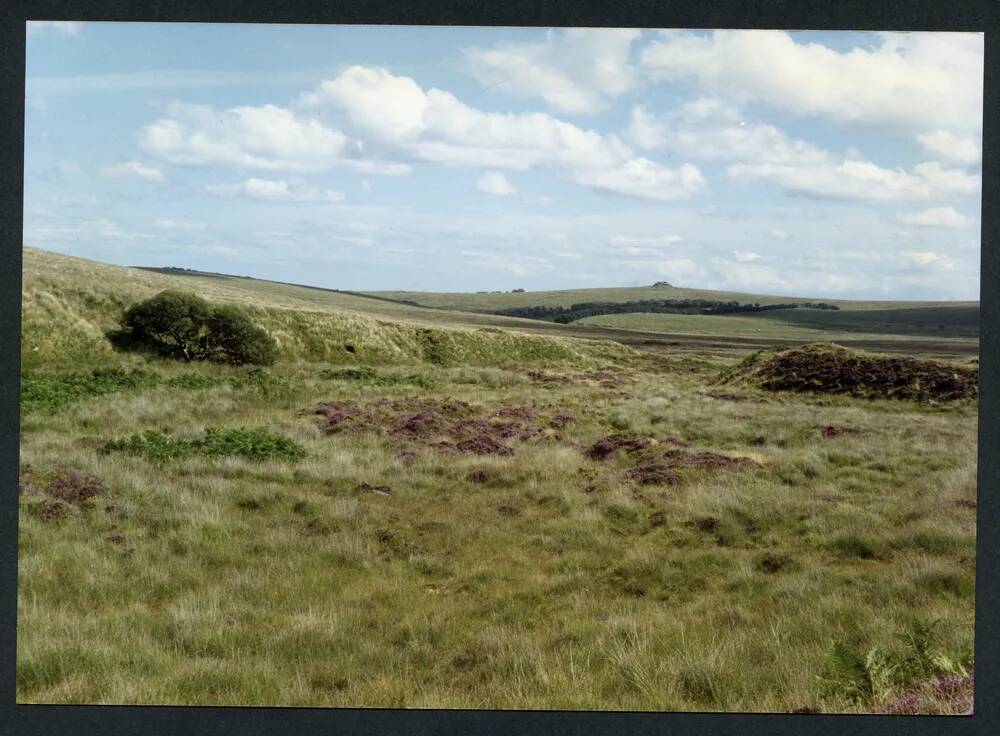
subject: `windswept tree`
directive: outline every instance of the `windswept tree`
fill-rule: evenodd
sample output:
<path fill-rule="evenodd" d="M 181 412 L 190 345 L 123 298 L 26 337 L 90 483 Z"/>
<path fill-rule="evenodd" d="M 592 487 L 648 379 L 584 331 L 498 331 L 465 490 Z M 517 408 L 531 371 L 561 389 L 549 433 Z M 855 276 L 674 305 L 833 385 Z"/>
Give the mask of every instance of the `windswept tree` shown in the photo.
<path fill-rule="evenodd" d="M 149 350 L 163 356 L 189 361 L 199 359 L 206 332 L 206 324 L 212 309 L 207 302 L 194 294 L 171 290 L 167 290 L 128 308 L 120 319 L 121 329 L 111 336 L 113 342 L 122 347 Z"/>
<path fill-rule="evenodd" d="M 265 330 L 254 324 L 250 317 L 242 310 L 235 306 L 223 305 L 213 309 L 206 322 L 207 331 L 204 344 L 208 359 L 238 365 L 248 364 L 265 365 L 273 364 L 277 356 L 277 346 L 274 340 Z"/>
<path fill-rule="evenodd" d="M 128 308 L 120 318 L 120 328 L 107 333 L 110 341 L 120 349 L 146 351 L 165 357 L 187 361 L 208 360 L 236 365 L 250 364 L 271 365 L 277 357 L 277 346 L 273 338 L 264 330 L 255 324 L 247 313 L 238 307 L 229 305 L 213 306 L 194 294 L 172 290 L 168 290 Z"/>

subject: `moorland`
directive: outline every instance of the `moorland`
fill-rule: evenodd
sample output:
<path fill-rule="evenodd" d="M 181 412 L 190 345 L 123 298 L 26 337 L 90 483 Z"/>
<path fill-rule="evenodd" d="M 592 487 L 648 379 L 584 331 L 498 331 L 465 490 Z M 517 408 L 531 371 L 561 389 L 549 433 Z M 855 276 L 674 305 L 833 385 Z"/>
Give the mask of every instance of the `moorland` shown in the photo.
<path fill-rule="evenodd" d="M 837 308 L 792 307 L 742 313 L 612 312 L 564 323 L 498 314 L 511 309 L 698 299 L 745 304 L 817 303 L 817 298 L 711 292 L 671 287 L 499 293 L 350 292 L 176 269 L 129 269 L 25 247 L 23 275 L 17 702 L 223 705 L 818 712 L 962 713 L 971 705 L 975 559 L 978 303 L 824 301 Z M 265 367 L 178 361 L 115 349 L 106 336 L 129 306 L 170 288 L 243 309 L 278 345 L 278 360 Z"/>

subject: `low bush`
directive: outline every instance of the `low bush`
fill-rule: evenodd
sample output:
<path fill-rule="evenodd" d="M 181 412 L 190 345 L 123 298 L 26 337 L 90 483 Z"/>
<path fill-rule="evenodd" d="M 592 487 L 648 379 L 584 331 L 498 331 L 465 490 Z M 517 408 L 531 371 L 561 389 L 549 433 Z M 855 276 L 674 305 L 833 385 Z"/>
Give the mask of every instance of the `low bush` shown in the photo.
<path fill-rule="evenodd" d="M 255 324 L 245 310 L 232 305 L 213 306 L 195 294 L 168 290 L 128 308 L 120 318 L 120 328 L 107 333 L 108 338 L 118 349 L 150 352 L 164 357 L 187 361 L 206 360 L 234 365 L 272 365 L 277 357 L 277 344 L 267 332 Z"/>
<path fill-rule="evenodd" d="M 103 447 L 106 452 L 117 451 L 161 461 L 193 456 L 216 457 L 230 455 L 238 455 L 256 460 L 274 459 L 297 460 L 306 456 L 305 448 L 289 437 L 272 433 L 262 428 L 233 428 L 227 429 L 207 428 L 201 438 L 180 438 L 155 430 L 148 430 L 108 441 Z"/>
<path fill-rule="evenodd" d="M 28 373 L 23 375 L 21 381 L 21 411 L 28 412 L 40 409 L 56 409 L 89 398 L 119 391 L 153 386 L 160 381 L 160 377 L 155 374 L 139 370 L 99 369 L 90 373 L 76 374 L 40 374 Z"/>
<path fill-rule="evenodd" d="M 57 410 L 81 401 L 113 393 L 155 388 L 159 386 L 183 390 L 199 390 L 228 385 L 235 389 L 250 389 L 267 396 L 290 387 L 287 382 L 264 369 L 256 367 L 242 373 L 234 373 L 230 375 L 208 375 L 194 371 L 166 377 L 156 372 L 133 369 L 101 369 L 86 373 L 24 373 L 21 378 L 21 409 L 23 413 Z"/>
<path fill-rule="evenodd" d="M 865 652 L 844 641 L 832 641 L 824 656 L 824 675 L 819 679 L 828 693 L 844 696 L 853 701 L 871 706 L 888 702 L 885 712 L 913 713 L 946 712 L 949 698 L 933 696 L 951 696 L 952 700 L 971 697 L 971 657 L 954 657 L 940 650 L 939 622 L 914 620 L 896 638 L 900 646 L 882 648 L 873 646 Z M 931 685 L 937 692 L 927 692 L 927 684 Z M 915 694 L 914 687 L 926 692 Z M 956 693 L 945 692 L 950 686 Z"/>
<path fill-rule="evenodd" d="M 204 349 L 208 360 L 236 365 L 273 365 L 277 356 L 277 344 L 267 332 L 255 325 L 248 315 L 238 307 L 226 305 L 213 308 L 205 322 L 206 331 Z"/>

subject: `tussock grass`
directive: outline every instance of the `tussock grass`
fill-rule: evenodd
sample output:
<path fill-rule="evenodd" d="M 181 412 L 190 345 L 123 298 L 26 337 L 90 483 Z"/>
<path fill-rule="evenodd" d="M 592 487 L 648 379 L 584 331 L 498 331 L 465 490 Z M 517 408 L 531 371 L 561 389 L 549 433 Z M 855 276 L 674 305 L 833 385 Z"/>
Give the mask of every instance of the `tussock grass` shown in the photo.
<path fill-rule="evenodd" d="M 357 298 L 235 279 L 189 278 L 126 270 L 30 250 L 25 252 L 17 683 L 17 702 L 376 707 L 859 712 L 923 704 L 950 713 L 942 688 L 972 669 L 976 476 L 976 401 L 941 405 L 840 395 L 728 393 L 714 382 L 736 357 L 668 354 L 641 357 L 620 345 L 531 336 L 495 329 L 453 328 L 410 307 L 373 301 L 384 314 L 363 311 Z M 284 358 L 270 370 L 178 365 L 110 352 L 102 336 L 125 306 L 169 286 L 193 289 L 211 301 L 243 303 L 280 343 Z M 444 454 L 433 441 L 406 444 L 389 432 L 322 432 L 309 409 L 321 403 L 414 400 L 530 408 L 545 419 L 573 416 L 529 440 L 509 439 L 511 455 Z M 656 442 L 649 454 L 675 447 L 747 460 L 727 468 L 687 462 L 677 484 L 641 485 L 627 477 L 637 458 L 624 451 L 596 461 L 585 454 L 600 439 L 621 433 Z"/>
<path fill-rule="evenodd" d="M 834 684 L 827 654 L 833 641 L 858 651 L 906 652 L 900 644 L 914 614 L 941 621 L 933 652 L 970 666 L 974 581 L 975 411 L 969 406 L 939 413 L 912 403 L 842 400 L 826 406 L 790 397 L 757 403 L 723 401 L 704 394 L 713 373 L 667 373 L 630 369 L 630 382 L 612 388 L 593 381 L 552 385 L 530 382 L 522 372 L 496 368 L 414 366 L 327 378 L 311 364 L 284 363 L 267 374 L 276 391 L 222 381 L 202 391 L 169 382 L 77 400 L 74 412 L 36 412 L 27 417 L 21 458 L 39 471 L 69 466 L 104 480 L 107 492 L 51 521 L 23 507 L 20 543 L 18 701 L 69 702 L 614 709 L 866 711 L 881 705 Z M 429 449 L 401 461 L 392 437 L 363 434 L 322 435 L 300 410 L 332 398 L 348 401 L 414 394 L 492 406 L 531 404 L 576 414 L 560 442 L 518 445 L 512 457 L 444 456 Z M 583 452 L 624 418 L 639 436 L 675 436 L 695 449 L 750 457 L 761 467 L 731 471 L 689 469 L 681 486 L 636 486 L 624 476 L 633 458 L 589 461 Z M 167 464 L 140 454 L 99 452 L 99 441 L 167 428 L 176 440 L 197 441 L 205 427 L 262 426 L 306 448 L 300 460 L 194 455 Z M 818 430 L 827 423 L 859 430 L 825 439 Z M 894 678 L 883 695 L 893 697 L 910 686 Z M 209 381 L 225 374 L 218 366 L 197 366 Z M 391 489 L 387 496 L 365 491 L 364 485 Z"/>

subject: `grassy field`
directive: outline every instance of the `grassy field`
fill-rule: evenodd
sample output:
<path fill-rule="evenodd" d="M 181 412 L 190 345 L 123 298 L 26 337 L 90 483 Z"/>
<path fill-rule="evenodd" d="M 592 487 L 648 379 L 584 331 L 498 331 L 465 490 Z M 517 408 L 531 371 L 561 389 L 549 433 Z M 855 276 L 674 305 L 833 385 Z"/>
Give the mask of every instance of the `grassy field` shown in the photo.
<path fill-rule="evenodd" d="M 744 315 L 701 315 L 654 313 L 636 313 L 596 316 L 579 320 L 577 324 L 660 333 L 670 333 L 728 337 L 808 341 L 829 340 L 850 342 L 862 334 L 886 343 L 897 341 L 918 344 L 923 340 L 929 347 L 943 340 L 974 349 L 978 343 L 978 309 L 973 323 L 962 308 L 927 308 L 925 317 L 933 326 L 926 328 L 914 320 L 916 309 L 891 311 L 891 315 L 900 315 L 897 322 L 869 319 L 870 315 L 885 316 L 886 310 L 829 312 L 824 310 L 781 310 Z"/>
<path fill-rule="evenodd" d="M 28 250 L 25 257 L 17 681 L 17 702 L 558 709 L 865 712 L 879 710 L 932 679 L 972 671 L 977 402 L 927 403 L 774 393 L 717 383 L 745 351 L 639 350 L 616 343 L 475 326 L 458 314 L 268 283 L 140 272 Z M 178 284 L 214 301 L 243 302 L 280 342 L 283 358 L 269 370 L 178 364 L 111 352 L 101 337 L 123 305 Z M 644 463 L 667 448 L 678 460 L 675 476 L 644 484 Z M 615 434 L 651 445 L 600 455 L 589 448 Z M 460 425 L 481 433 L 464 444 L 448 434 Z"/>
<path fill-rule="evenodd" d="M 555 291 L 452 293 L 389 291 L 365 292 L 379 297 L 412 301 L 428 307 L 465 311 L 492 310 L 531 306 L 569 306 L 574 303 L 591 302 L 619 302 L 672 299 L 736 300 L 742 303 L 770 304 L 818 301 L 815 297 L 771 295 L 663 286 L 644 286 L 638 287 L 597 288 Z M 862 311 L 868 310 L 979 307 L 977 302 L 923 302 L 821 299 L 843 310 Z"/>

